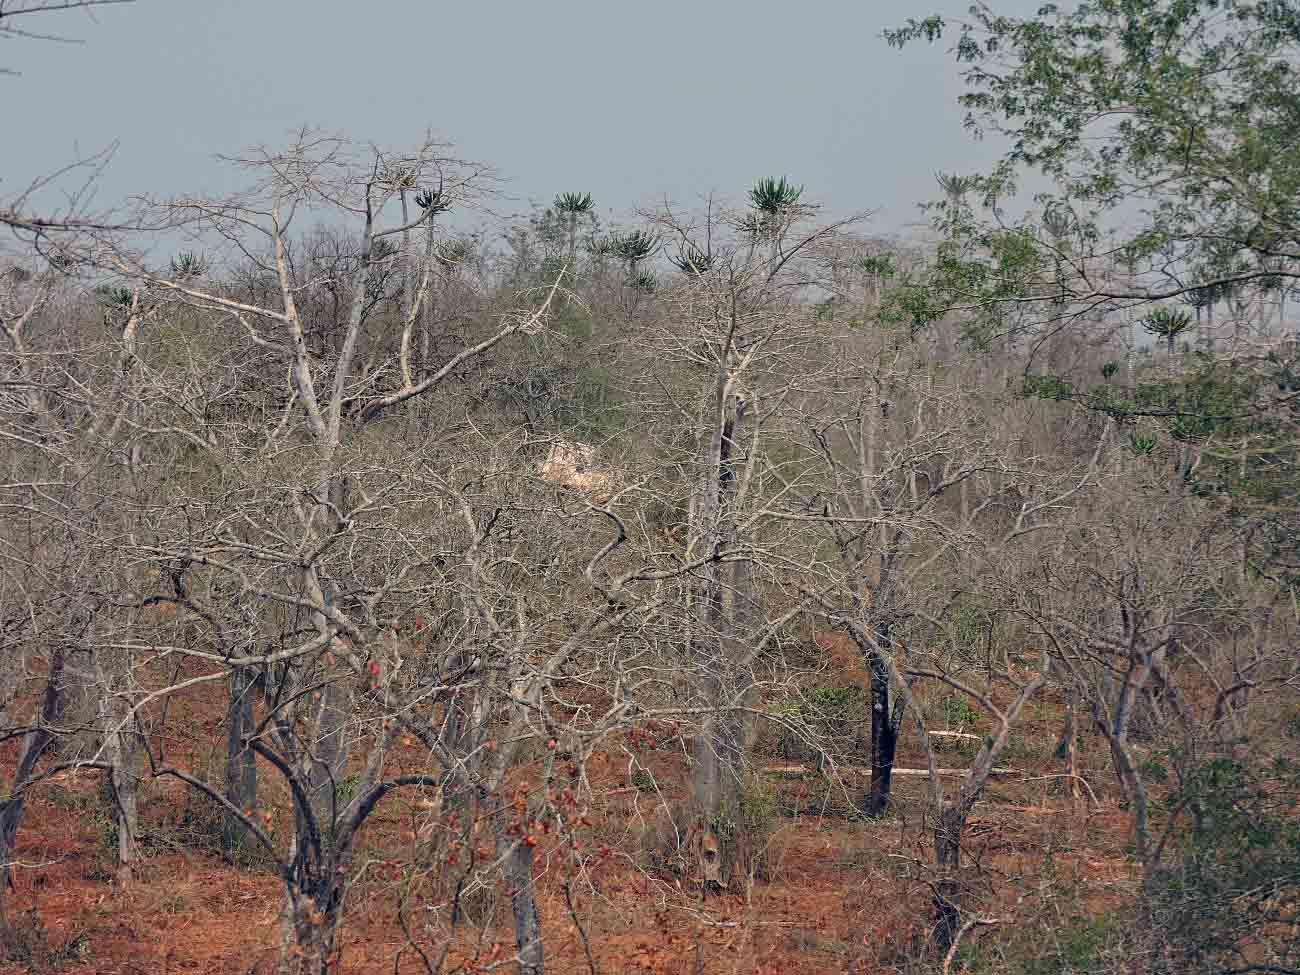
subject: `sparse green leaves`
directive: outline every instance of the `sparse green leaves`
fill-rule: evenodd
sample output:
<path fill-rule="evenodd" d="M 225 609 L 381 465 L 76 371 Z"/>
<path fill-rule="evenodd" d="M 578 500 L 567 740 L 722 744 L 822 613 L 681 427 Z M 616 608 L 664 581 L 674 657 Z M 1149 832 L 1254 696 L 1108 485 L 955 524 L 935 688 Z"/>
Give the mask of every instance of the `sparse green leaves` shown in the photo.
<path fill-rule="evenodd" d="M 103 285 L 98 288 L 96 292 L 101 303 L 109 309 L 130 309 L 135 298 L 131 289 L 120 286 Z"/>
<path fill-rule="evenodd" d="M 922 40 L 933 43 L 942 36 L 946 26 L 942 17 L 934 15 L 923 19 L 909 18 L 901 28 L 883 31 L 883 35 L 890 47 L 901 48 L 914 40 Z"/>

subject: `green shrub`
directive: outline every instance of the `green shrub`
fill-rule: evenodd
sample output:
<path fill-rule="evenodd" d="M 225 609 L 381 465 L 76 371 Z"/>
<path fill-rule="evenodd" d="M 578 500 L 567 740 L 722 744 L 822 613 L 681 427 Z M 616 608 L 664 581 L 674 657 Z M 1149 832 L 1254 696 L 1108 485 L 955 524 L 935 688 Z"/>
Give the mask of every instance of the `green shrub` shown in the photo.
<path fill-rule="evenodd" d="M 784 702 L 777 712 L 786 723 L 776 735 L 775 750 L 779 756 L 793 760 L 821 760 L 825 754 L 840 758 L 857 755 L 864 731 L 868 726 L 870 704 L 866 690 L 855 686 L 821 686 Z"/>
<path fill-rule="evenodd" d="M 657 784 L 654 775 L 650 770 L 643 768 L 638 768 L 633 774 L 631 778 L 631 784 L 643 793 L 649 793 L 657 791 Z"/>
<path fill-rule="evenodd" d="M 956 692 L 952 692 L 944 697 L 941 702 L 942 714 L 948 727 L 959 730 L 975 725 L 981 717 L 980 711 L 971 703 L 965 695 Z"/>
<path fill-rule="evenodd" d="M 1163 936 L 1160 972 L 1215 973 L 1227 970 L 1251 970 L 1251 959 L 1268 959 L 1268 971 L 1294 971 L 1300 964 L 1300 777 L 1300 766 L 1284 758 L 1255 768 L 1228 754 L 1207 761 L 1186 778 L 1184 788 L 1171 800 L 1186 809 L 1191 823 L 1190 837 L 1171 865 L 1154 873 L 1147 883 L 1147 912 L 1151 923 Z"/>

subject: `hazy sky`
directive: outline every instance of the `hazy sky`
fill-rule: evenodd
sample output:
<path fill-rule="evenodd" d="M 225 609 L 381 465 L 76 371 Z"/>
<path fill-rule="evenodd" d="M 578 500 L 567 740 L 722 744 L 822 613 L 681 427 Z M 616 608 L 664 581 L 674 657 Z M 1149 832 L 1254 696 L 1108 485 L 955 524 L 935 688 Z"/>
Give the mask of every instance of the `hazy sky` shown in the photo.
<path fill-rule="evenodd" d="M 101 204 L 131 193 L 218 192 L 235 188 L 237 176 L 212 157 L 261 142 L 279 143 L 291 128 L 308 124 L 397 148 L 418 141 L 427 126 L 456 145 L 461 155 L 498 166 L 519 209 L 563 190 L 591 191 L 603 211 L 619 213 L 667 194 L 683 203 L 710 189 L 737 195 L 762 175 L 789 175 L 834 212 L 878 208 L 877 231 L 893 231 L 918 218 L 915 202 L 935 196 L 934 170 L 968 172 L 992 160 L 994 146 L 973 141 L 962 129 L 958 77 L 945 43 L 896 51 L 880 40 L 881 29 L 929 12 L 960 13 L 970 0 L 663 0 L 645 5 L 616 0 L 462 0 L 141 0 L 124 6 L 40 18 L 40 28 L 84 39 L 77 45 L 9 39 L 0 45 L 0 63 L 22 74 L 1 78 L 0 197 L 74 155 L 119 140 L 122 146 L 102 182 Z M 1005 13 L 1030 13 L 1039 0 L 1000 0 Z"/>

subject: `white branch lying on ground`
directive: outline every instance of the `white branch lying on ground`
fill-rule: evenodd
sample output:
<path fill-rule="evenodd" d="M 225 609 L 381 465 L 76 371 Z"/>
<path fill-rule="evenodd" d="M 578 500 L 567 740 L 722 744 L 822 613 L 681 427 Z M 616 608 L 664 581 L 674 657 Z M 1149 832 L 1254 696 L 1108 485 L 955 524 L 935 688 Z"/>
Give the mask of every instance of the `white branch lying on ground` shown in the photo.
<path fill-rule="evenodd" d="M 794 776 L 815 773 L 815 768 L 802 765 L 791 765 L 789 766 L 771 766 L 763 767 L 759 770 L 768 774 Z M 927 776 L 931 773 L 926 769 L 895 768 L 890 773 L 896 776 Z M 835 771 L 869 775 L 872 771 L 870 767 L 838 765 Z M 935 774 L 945 776 L 963 776 L 967 774 L 967 769 L 936 768 Z M 991 770 L 991 775 L 1008 775 L 1019 774 L 1021 770 L 1010 768 L 998 767 Z"/>

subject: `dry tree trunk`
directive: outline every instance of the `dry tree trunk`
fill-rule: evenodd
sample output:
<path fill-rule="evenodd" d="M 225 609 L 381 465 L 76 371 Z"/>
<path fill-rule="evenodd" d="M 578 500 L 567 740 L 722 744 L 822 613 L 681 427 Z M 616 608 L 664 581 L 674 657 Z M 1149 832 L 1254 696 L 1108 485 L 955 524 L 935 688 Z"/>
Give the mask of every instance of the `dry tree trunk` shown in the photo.
<path fill-rule="evenodd" d="M 109 674 L 102 665 L 97 667 L 100 695 L 100 718 L 105 736 L 101 744 L 108 766 L 104 778 L 105 791 L 112 805 L 118 833 L 117 852 L 119 883 L 126 885 L 133 879 L 133 866 L 138 857 L 138 799 L 139 769 L 143 740 L 137 728 L 137 721 L 124 690 L 114 688 Z"/>
<path fill-rule="evenodd" d="M 227 762 L 225 775 L 226 797 L 233 805 L 249 814 L 256 813 L 257 797 L 257 770 L 254 752 L 246 746 L 246 739 L 255 728 L 253 703 L 257 679 L 256 671 L 250 667 L 236 667 L 231 670 L 229 681 L 229 697 L 227 709 Z M 244 840 L 246 831 L 242 823 L 232 816 L 227 815 L 222 836 L 223 852 L 228 862 L 232 861 L 234 853 Z"/>
<path fill-rule="evenodd" d="M 52 650 L 46 685 L 42 695 L 40 713 L 35 727 L 23 736 L 18 760 L 8 798 L 0 803 L 0 927 L 7 924 L 7 893 L 13 887 L 12 871 L 12 853 L 25 808 L 24 787 L 31 778 L 40 759 L 56 740 L 49 727 L 60 721 L 65 705 L 65 682 L 66 651 L 59 647 Z"/>
<path fill-rule="evenodd" d="M 544 975 L 544 957 L 539 916 L 533 874 L 535 853 L 527 835 L 510 836 L 507 808 L 497 799 L 492 817 L 497 837 L 497 854 L 503 863 L 503 877 L 511 903 L 514 923 L 519 975 Z"/>
<path fill-rule="evenodd" d="M 871 687 L 871 777 L 868 795 L 865 804 L 865 812 L 870 816 L 881 816 L 889 805 L 901 714 L 894 714 L 890 706 L 890 677 L 888 669 L 879 653 L 872 652 L 869 659 Z M 888 638 L 886 634 L 882 639 L 888 645 Z"/>
<path fill-rule="evenodd" d="M 706 706 L 716 709 L 704 717 L 695 742 L 694 800 L 697 811 L 723 851 L 722 873 L 725 879 L 747 855 L 741 811 L 744 791 L 745 747 L 751 719 L 743 708 L 748 699 L 750 677 L 742 662 L 747 655 L 745 628 L 756 606 L 751 567 L 746 561 L 733 559 L 727 562 L 714 561 L 701 570 L 702 583 L 696 587 L 694 613 L 696 659 L 709 674 L 705 689 Z M 708 420 L 710 424 L 692 515 L 693 557 L 720 556 L 738 543 L 733 530 L 736 496 L 740 486 L 737 467 L 746 418 L 746 406 L 733 389 L 734 379 L 722 364 Z M 730 820 L 730 829 L 722 828 L 722 819 Z"/>
<path fill-rule="evenodd" d="M 933 839 L 938 876 L 933 889 L 935 920 L 931 938 L 940 953 L 946 952 L 954 942 L 961 924 L 961 907 L 962 893 L 960 876 L 962 841 L 969 809 L 962 801 L 947 806 L 941 811 L 936 822 Z"/>

